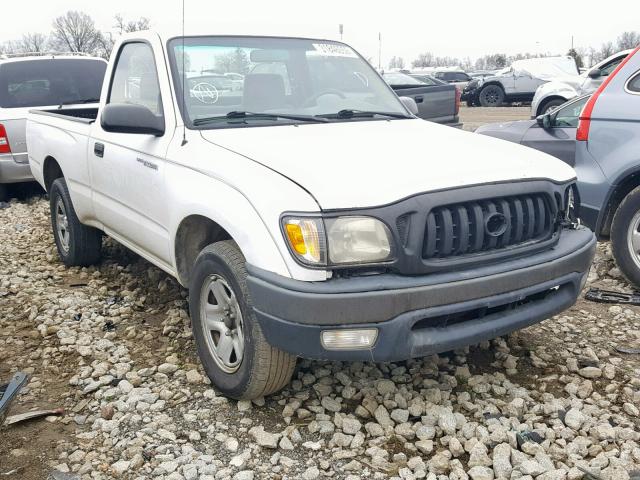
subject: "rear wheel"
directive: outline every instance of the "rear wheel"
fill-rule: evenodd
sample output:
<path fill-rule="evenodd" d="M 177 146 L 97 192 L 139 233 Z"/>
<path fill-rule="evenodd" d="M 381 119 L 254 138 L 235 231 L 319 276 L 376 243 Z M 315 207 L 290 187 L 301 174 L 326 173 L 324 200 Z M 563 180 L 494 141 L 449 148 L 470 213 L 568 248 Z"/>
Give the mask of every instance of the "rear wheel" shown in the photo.
<path fill-rule="evenodd" d="M 497 85 L 489 85 L 484 87 L 481 91 L 479 95 L 479 99 L 480 103 L 483 107 L 498 107 L 502 105 L 504 100 L 505 95 L 503 89 Z"/>
<path fill-rule="evenodd" d="M 547 101 L 541 106 L 539 110 L 541 116 L 550 112 L 559 106 L 565 103 L 566 101 L 567 100 L 556 98 L 558 99 L 552 99 Z"/>
<path fill-rule="evenodd" d="M 611 238 L 613 253 L 618 266 L 627 279 L 637 287 L 640 287 L 640 186 L 628 194 L 622 202 L 615 213 L 611 228 Z"/>
<path fill-rule="evenodd" d="M 101 257 L 102 234 L 99 230 L 82 224 L 79 220 L 73 207 L 66 183 L 62 177 L 52 183 L 50 190 L 50 201 L 51 221 L 53 229 L 53 234 L 59 255 L 64 264 L 68 266 L 87 266 L 97 263 Z"/>
<path fill-rule="evenodd" d="M 269 345 L 254 314 L 246 280 L 247 274 L 244 258 L 234 241 L 222 241 L 207 246 L 197 258 L 189 291 L 189 303 L 194 335 L 199 356 L 206 372 L 214 385 L 225 395 L 235 399 L 253 399 L 276 392 L 289 383 L 295 367 L 296 357 Z"/>
<path fill-rule="evenodd" d="M 6 184 L 0 184 L 0 202 L 4 202 L 8 200 L 8 188 Z"/>

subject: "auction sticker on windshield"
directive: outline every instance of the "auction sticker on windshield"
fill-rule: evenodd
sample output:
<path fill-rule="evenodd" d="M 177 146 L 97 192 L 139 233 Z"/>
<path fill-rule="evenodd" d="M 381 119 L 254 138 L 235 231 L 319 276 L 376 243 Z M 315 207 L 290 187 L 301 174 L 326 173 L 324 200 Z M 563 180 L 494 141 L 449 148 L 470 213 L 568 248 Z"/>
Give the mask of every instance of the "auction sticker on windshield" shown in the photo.
<path fill-rule="evenodd" d="M 345 45 L 340 44 L 328 43 L 312 43 L 316 53 L 323 56 L 346 57 L 357 58 L 357 53 L 349 47 Z"/>

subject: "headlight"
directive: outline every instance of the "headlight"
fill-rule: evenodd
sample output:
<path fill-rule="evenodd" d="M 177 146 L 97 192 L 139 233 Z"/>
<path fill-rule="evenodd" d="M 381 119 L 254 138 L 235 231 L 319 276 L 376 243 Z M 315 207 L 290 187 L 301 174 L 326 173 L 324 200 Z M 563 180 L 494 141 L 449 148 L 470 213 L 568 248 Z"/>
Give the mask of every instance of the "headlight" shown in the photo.
<path fill-rule="evenodd" d="M 386 225 L 381 221 L 371 217 L 357 216 L 345 216 L 336 218 L 304 217 L 283 217 L 283 229 L 289 248 L 300 262 L 313 266 L 364 264 L 385 262 L 391 259 L 393 254 L 393 245 L 391 233 Z"/>
<path fill-rule="evenodd" d="M 369 217 L 341 217 L 326 220 L 329 252 L 329 259 L 332 264 L 368 263 L 381 262 L 389 259 L 391 255 L 391 235 L 386 225 L 379 220 Z"/>
<path fill-rule="evenodd" d="M 564 199 L 564 220 L 570 223 L 574 224 L 579 222 L 579 208 L 580 206 L 578 190 L 576 185 L 572 184 L 565 190 Z"/>

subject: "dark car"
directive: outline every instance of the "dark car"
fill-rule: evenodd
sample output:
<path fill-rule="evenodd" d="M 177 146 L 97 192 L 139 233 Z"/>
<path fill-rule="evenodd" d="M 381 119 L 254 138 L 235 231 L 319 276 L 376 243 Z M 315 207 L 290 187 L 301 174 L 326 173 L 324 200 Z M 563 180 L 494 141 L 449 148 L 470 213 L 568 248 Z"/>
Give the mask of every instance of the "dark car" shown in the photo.
<path fill-rule="evenodd" d="M 576 144 L 576 131 L 581 111 L 591 95 L 587 94 L 574 98 L 548 113 L 532 120 L 526 120 L 503 123 L 488 124 L 478 128 L 475 132 L 482 134 L 499 138 L 534 148 L 557 157 L 572 166 L 575 166 Z"/>
<path fill-rule="evenodd" d="M 398 72 L 383 73 L 383 77 L 399 97 L 412 97 L 418 108 L 418 117 L 426 120 L 458 127 L 461 126 L 458 115 L 460 99 L 459 89 L 454 85 L 449 85 L 426 75 L 424 82 L 417 77 Z"/>

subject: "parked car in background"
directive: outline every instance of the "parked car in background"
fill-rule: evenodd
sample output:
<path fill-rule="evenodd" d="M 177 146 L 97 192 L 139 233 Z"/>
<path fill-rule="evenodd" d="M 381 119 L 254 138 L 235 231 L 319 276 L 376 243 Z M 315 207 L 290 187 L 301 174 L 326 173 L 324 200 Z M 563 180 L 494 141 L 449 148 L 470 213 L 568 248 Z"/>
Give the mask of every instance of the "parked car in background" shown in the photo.
<path fill-rule="evenodd" d="M 34 54 L 15 56 L 0 56 L 0 202 L 7 197 L 7 184 L 34 181 L 29 167 L 25 132 L 26 118 L 30 108 L 50 108 L 55 106 L 61 109 L 72 109 L 79 104 L 98 103 L 107 63 L 102 59 L 70 54 Z"/>
<path fill-rule="evenodd" d="M 610 238 L 614 257 L 620 269 L 636 287 L 640 286 L 640 46 L 627 56 L 590 97 L 582 112 L 578 123 L 575 168 L 578 175 L 578 184 L 581 203 L 581 219 L 602 239 Z"/>
<path fill-rule="evenodd" d="M 540 86 L 537 90 L 532 101 L 531 109 L 532 119 L 554 109 L 568 100 L 580 95 L 590 93 L 596 90 L 607 77 L 622 61 L 633 50 L 627 50 L 617 53 L 600 62 L 593 67 L 578 75 L 569 75 L 561 77 Z"/>
<path fill-rule="evenodd" d="M 111 57 L 99 108 L 71 111 L 32 111 L 27 126 L 31 168 L 39 183 L 49 192 L 53 235 L 59 256 L 66 265 L 89 265 L 100 260 L 102 231 L 178 279 L 189 291 L 189 308 L 196 347 L 207 375 L 221 392 L 233 398 L 254 399 L 277 391 L 289 383 L 297 358 L 370 362 L 395 362 L 451 350 L 500 336 L 556 315 L 573 304 L 585 282 L 596 247 L 593 233 L 571 221 L 578 205 L 567 202 L 575 186 L 575 171 L 563 162 L 528 148 L 416 119 L 367 61 L 345 44 L 329 40 L 273 37 L 209 36 L 163 38 L 149 31 L 121 36 Z M 237 104 L 204 104 L 181 88 L 185 84 L 180 57 L 188 54 L 192 68 L 228 57 L 240 48 L 253 63 L 283 63 L 287 81 L 275 73 L 247 74 Z M 126 87 L 132 77 L 140 78 L 141 90 L 131 93 Z"/>
<path fill-rule="evenodd" d="M 383 73 L 383 78 L 400 97 L 413 98 L 418 108 L 417 116 L 422 119 L 457 127 L 461 126 L 459 120 L 460 90 L 454 85 L 449 85 L 436 79 L 428 78 L 423 81 L 414 76 L 398 72 Z"/>
<path fill-rule="evenodd" d="M 482 78 L 476 78 L 469 82 L 463 91 L 462 99 L 470 106 L 479 105 L 486 107 L 497 107 L 507 103 L 516 102 L 531 102 L 539 86 L 556 78 L 571 75 L 577 76 L 578 72 L 574 59 L 568 55 L 563 57 L 548 57 L 534 58 L 514 61 L 512 65 L 500 71 L 494 75 Z"/>
<path fill-rule="evenodd" d="M 462 91 L 469 81 L 473 80 L 468 74 L 463 71 L 437 71 L 434 73 L 434 77 L 447 83 L 456 85 Z"/>
<path fill-rule="evenodd" d="M 576 142 L 576 131 L 580 114 L 591 95 L 587 94 L 571 100 L 536 119 L 488 124 L 480 127 L 474 132 L 503 139 L 536 149 L 557 157 L 572 166 L 575 164 Z"/>

